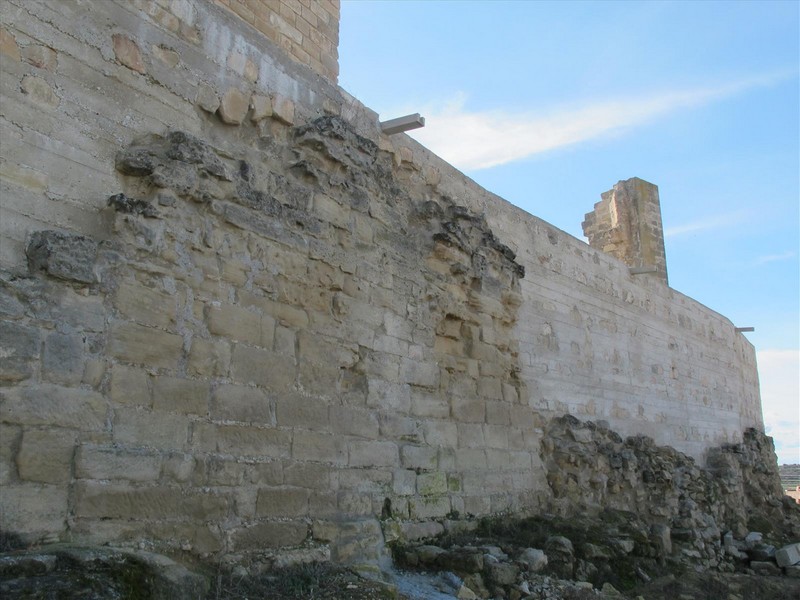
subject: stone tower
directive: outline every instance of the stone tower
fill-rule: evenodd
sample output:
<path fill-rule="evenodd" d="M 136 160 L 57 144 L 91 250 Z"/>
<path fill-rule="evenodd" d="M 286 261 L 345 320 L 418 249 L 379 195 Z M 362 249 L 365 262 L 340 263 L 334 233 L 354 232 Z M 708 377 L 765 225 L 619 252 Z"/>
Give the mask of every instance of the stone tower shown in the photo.
<path fill-rule="evenodd" d="M 610 190 L 601 195 L 601 201 L 595 204 L 593 212 L 585 214 L 585 220 L 582 224 L 583 231 L 591 246 L 617 258 L 639 273 L 652 273 L 668 284 L 663 231 L 658 186 L 635 177 L 624 181 L 620 181 Z"/>

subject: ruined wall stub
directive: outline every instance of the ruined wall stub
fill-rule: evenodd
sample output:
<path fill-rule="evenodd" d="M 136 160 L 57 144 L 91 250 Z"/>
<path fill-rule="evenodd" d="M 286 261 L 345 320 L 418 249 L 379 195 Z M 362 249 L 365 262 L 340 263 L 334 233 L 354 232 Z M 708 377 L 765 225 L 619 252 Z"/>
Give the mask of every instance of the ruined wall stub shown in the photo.
<path fill-rule="evenodd" d="M 586 214 L 582 227 L 590 245 L 619 259 L 633 269 L 643 269 L 654 268 L 657 276 L 668 284 L 663 232 L 658 187 L 639 178 L 635 177 L 618 183 L 610 190 L 600 195 L 602 200 L 596 203 L 592 212 Z"/>

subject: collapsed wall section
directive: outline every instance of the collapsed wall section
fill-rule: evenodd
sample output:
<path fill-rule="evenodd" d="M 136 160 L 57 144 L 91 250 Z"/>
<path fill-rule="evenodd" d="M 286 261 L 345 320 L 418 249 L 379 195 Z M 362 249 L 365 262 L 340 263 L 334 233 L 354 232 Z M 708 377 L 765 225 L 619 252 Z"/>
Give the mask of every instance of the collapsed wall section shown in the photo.
<path fill-rule="evenodd" d="M 328 556 L 341 561 L 378 558 L 384 539 L 422 537 L 441 530 L 450 517 L 536 509 L 552 496 L 539 455 L 547 417 L 568 413 L 605 421 L 624 434 L 644 433 L 697 457 L 719 442 L 740 440 L 746 426 L 761 424 L 753 349 L 726 319 L 655 281 L 634 280 L 625 266 L 490 194 L 404 136 L 382 137 L 375 115 L 218 6 L 200 2 L 172 27 L 159 2 L 103 2 L 87 13 L 79 5 L 10 0 L 1 5 L 3 163 L 0 168 L 3 362 L 0 371 L 0 526 L 29 538 L 156 544 L 201 554 L 281 556 Z"/>

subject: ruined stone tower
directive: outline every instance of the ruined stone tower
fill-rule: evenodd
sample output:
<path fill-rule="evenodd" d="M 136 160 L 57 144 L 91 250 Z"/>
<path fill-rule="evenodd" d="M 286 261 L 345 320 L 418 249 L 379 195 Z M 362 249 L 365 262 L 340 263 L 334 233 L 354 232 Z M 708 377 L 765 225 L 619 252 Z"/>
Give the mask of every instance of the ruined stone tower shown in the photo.
<path fill-rule="evenodd" d="M 666 283 L 668 282 L 659 195 L 657 186 L 641 179 L 636 177 L 616 183 L 613 188 L 601 195 L 602 200 L 595 204 L 593 211 L 586 214 L 582 227 L 591 246 L 621 260 L 631 268 L 633 273 L 654 273 Z"/>

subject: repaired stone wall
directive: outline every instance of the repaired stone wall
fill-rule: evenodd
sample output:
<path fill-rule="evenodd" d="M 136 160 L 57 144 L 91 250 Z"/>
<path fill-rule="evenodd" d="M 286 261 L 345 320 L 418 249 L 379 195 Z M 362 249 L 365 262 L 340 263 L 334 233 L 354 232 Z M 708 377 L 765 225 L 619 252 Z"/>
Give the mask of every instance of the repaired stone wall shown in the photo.
<path fill-rule="evenodd" d="M 340 0 L 213 0 L 218 4 L 230 10 L 252 26 L 281 48 L 295 60 L 309 67 L 335 84 L 338 78 L 338 43 L 340 8 Z M 168 11 L 172 9 L 180 17 L 193 11 L 191 3 L 186 0 L 178 2 L 166 0 L 160 4 L 166 5 L 164 9 Z"/>
<path fill-rule="evenodd" d="M 195 2 L 190 17 L 180 11 L 181 2 L 112 1 L 96 3 L 9 0 L 0 5 L 1 28 L 0 301 L 0 529 L 22 533 L 28 540 L 57 539 L 154 545 L 204 555 L 255 556 L 267 561 L 329 556 L 339 561 L 380 559 L 385 538 L 423 537 L 457 516 L 532 510 L 554 499 L 541 451 L 547 420 L 568 413 L 600 421 L 624 435 L 645 434 L 699 458 L 715 444 L 740 441 L 747 426 L 762 428 L 753 348 L 728 320 L 652 279 L 633 278 L 625 265 L 491 195 L 405 136 L 382 136 L 376 115 L 293 59 L 228 11 L 209 2 Z M 399 524 L 384 534 L 378 520 Z"/>

